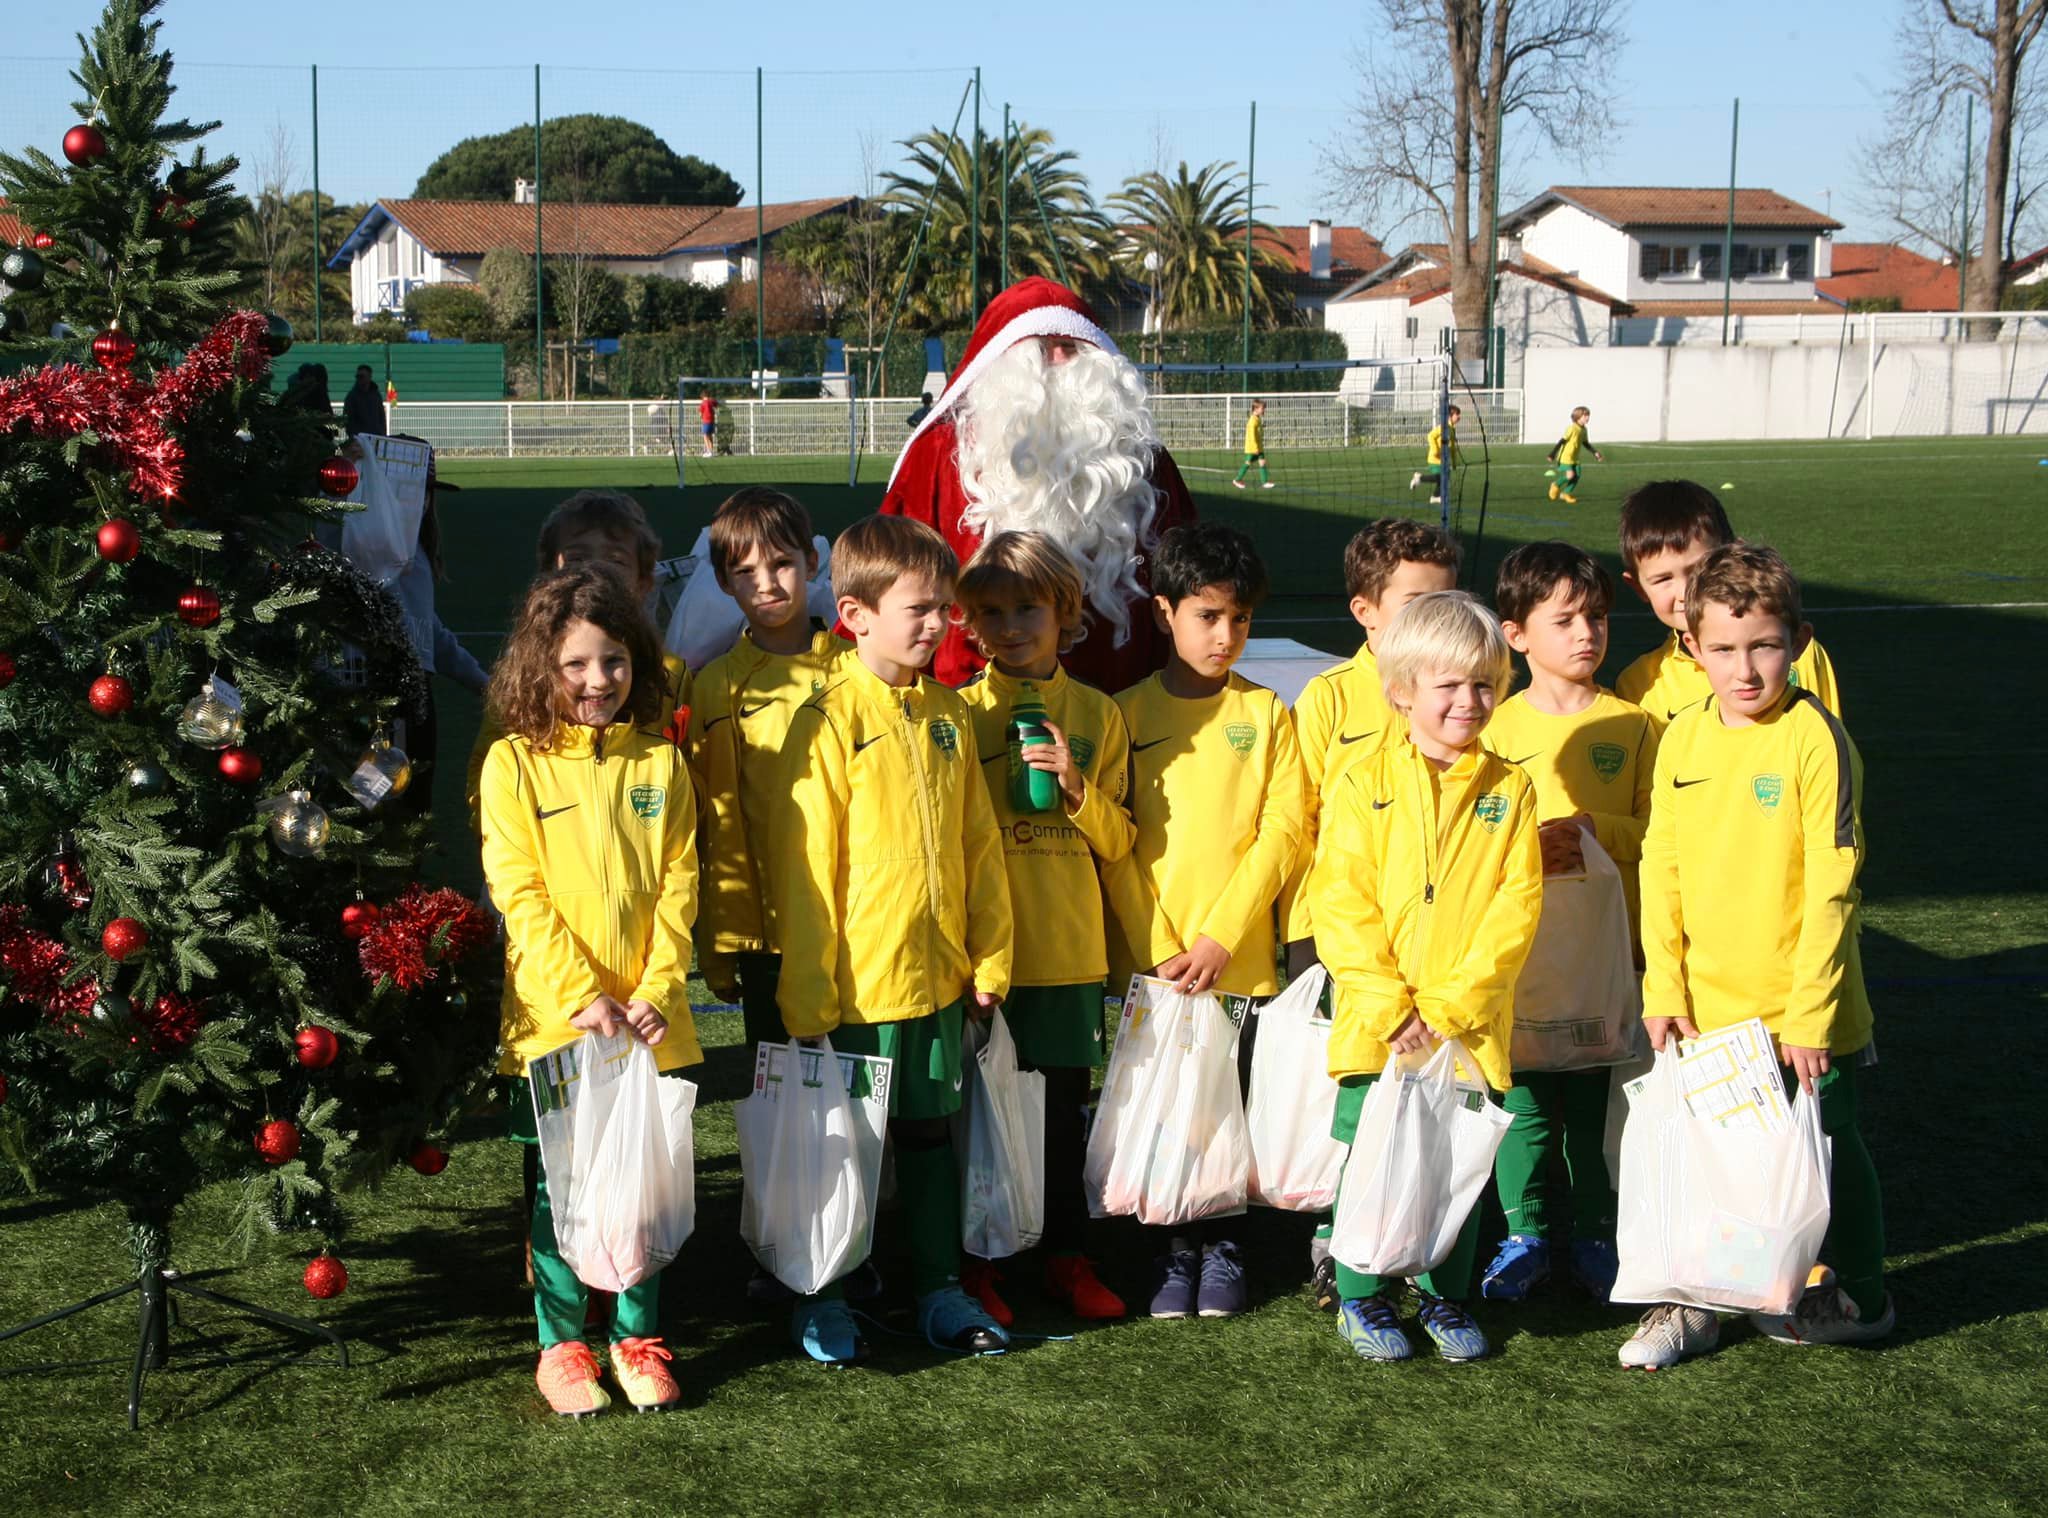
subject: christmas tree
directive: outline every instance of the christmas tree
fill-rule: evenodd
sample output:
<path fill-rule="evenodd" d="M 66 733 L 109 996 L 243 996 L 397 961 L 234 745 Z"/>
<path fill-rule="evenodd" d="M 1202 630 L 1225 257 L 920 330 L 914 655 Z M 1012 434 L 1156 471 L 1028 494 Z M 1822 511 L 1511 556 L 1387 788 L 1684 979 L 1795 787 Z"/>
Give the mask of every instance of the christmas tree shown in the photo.
<path fill-rule="evenodd" d="M 171 119 L 172 57 L 158 46 L 158 0 L 111 0 L 73 76 L 82 92 L 60 164 L 43 152 L 0 157 L 0 185 L 31 238 L 0 258 L 8 333 L 29 329 L 44 365 L 0 382 L 0 1152 L 27 1187 L 118 1200 L 127 1211 L 139 1274 L 159 1274 L 175 1205 L 202 1183 L 240 1180 L 243 1229 L 307 1226 L 332 1246 L 346 1221 L 338 1197 L 406 1160 L 431 1173 L 444 1159 L 435 1142 L 488 1065 L 495 1036 L 489 921 L 463 896 L 416 885 L 427 820 L 400 800 L 410 768 L 394 737 L 424 697 L 424 682 L 396 604 L 332 549 L 356 474 L 326 414 L 269 396 L 268 367 L 291 343 L 276 318 L 231 308 L 246 279 L 231 262 L 229 229 L 242 210 L 231 157 L 209 163 L 197 142 L 213 127 Z M 344 1277 L 326 1256 L 309 1267 L 308 1288 L 329 1295 Z"/>

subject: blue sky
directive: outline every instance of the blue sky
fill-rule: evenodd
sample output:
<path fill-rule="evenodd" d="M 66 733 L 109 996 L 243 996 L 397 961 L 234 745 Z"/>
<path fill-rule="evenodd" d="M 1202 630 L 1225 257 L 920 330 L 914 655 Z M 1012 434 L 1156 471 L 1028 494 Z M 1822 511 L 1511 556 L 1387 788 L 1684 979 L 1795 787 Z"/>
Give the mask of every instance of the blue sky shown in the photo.
<path fill-rule="evenodd" d="M 1356 215 L 1332 199 L 1319 159 L 1342 132 L 1375 8 L 1274 0 L 1253 4 L 1126 5 L 1052 0 L 999 7 L 822 4 L 804 0 L 710 6 L 619 0 L 586 11 L 550 0 L 457 1 L 403 8 L 283 6 L 246 0 L 170 0 L 164 34 L 179 59 L 180 107 L 227 123 L 215 142 L 252 160 L 281 123 L 305 179 L 311 141 L 307 63 L 320 63 L 322 188 L 347 200 L 406 195 L 430 158 L 459 137 L 531 120 L 534 62 L 544 63 L 543 110 L 608 110 L 647 122 L 679 149 L 713 159 L 750 185 L 754 182 L 753 67 L 769 70 L 765 197 L 774 200 L 861 190 L 863 136 L 889 165 L 892 140 L 949 120 L 974 63 L 983 65 L 983 127 L 997 130 L 1004 102 L 1075 150 L 1100 195 L 1156 160 L 1244 159 L 1249 102 L 1258 100 L 1257 168 L 1261 214 L 1277 223 Z M 1583 164 L 1546 151 L 1532 156 L 1514 189 L 1554 183 L 1724 184 L 1730 99 L 1743 98 L 1741 182 L 1768 186 L 1836 215 L 1855 237 L 1890 235 L 1856 207 L 1855 144 L 1879 126 L 1876 97 L 1888 78 L 1898 0 L 1727 0 L 1708 8 L 1635 0 L 1627 47 L 1576 83 L 1612 96 L 1625 124 Z M 71 0 L 13 9 L 0 54 L 0 143 L 55 146 L 68 122 L 73 35 L 97 18 L 97 5 Z"/>

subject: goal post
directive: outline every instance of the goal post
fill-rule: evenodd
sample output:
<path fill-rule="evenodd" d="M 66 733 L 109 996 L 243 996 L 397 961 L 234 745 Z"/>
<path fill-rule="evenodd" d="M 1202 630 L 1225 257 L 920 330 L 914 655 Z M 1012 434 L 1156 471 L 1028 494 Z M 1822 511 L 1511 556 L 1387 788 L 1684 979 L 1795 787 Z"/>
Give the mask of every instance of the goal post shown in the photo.
<path fill-rule="evenodd" d="M 673 433 L 679 486 L 760 483 L 855 483 L 864 434 L 872 429 L 872 417 L 864 418 L 854 373 L 790 374 L 769 371 L 739 376 L 682 375 L 677 382 L 677 422 Z M 714 402 L 708 435 L 701 405 L 707 396 Z"/>

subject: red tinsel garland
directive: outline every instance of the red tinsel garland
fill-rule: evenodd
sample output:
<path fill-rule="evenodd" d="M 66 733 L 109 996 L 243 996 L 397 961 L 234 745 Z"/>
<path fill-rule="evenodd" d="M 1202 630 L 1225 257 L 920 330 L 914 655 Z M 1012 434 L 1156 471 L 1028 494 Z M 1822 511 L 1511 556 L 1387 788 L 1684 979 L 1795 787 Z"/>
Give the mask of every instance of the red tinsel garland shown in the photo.
<path fill-rule="evenodd" d="M 151 1052 L 160 1054 L 173 1053 L 186 1047 L 193 1041 L 204 1019 L 205 1002 L 166 991 L 149 1008 L 138 1008 L 136 1019 L 149 1029 Z"/>
<path fill-rule="evenodd" d="M 146 385 L 124 371 L 89 370 L 70 364 L 54 365 L 0 383 L 0 435 L 25 425 L 36 438 L 62 442 L 84 431 L 93 430 L 118 466 L 131 472 L 136 494 L 165 503 L 178 498 L 186 449 L 165 430 L 189 419 L 203 402 L 238 379 L 254 381 L 268 373 L 267 317 L 249 310 L 230 313 L 175 366 Z"/>
<path fill-rule="evenodd" d="M 358 953 L 364 972 L 374 982 L 388 977 L 401 989 L 409 991 L 437 978 L 439 963 L 459 959 L 490 939 L 494 928 L 479 906 L 453 889 L 428 890 L 417 883 L 382 909 L 379 918 L 359 942 Z M 433 941 L 444 925 L 450 926 L 442 952 L 433 954 Z"/>
<path fill-rule="evenodd" d="M 7 976 L 6 996 L 45 1013 L 54 1021 L 87 1016 L 100 991 L 98 980 L 90 976 L 65 984 L 72 967 L 71 955 L 60 940 L 24 925 L 25 908 L 17 904 L 0 907 L 0 969 Z"/>

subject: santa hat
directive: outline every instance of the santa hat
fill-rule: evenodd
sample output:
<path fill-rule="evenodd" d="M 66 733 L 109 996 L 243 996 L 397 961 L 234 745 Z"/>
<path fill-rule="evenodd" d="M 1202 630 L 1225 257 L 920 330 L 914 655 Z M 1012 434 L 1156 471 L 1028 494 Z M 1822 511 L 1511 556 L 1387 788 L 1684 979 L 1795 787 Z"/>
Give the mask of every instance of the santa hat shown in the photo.
<path fill-rule="evenodd" d="M 988 304 L 977 322 L 959 366 L 946 385 L 944 391 L 914 431 L 897 461 L 897 469 L 921 436 L 949 412 L 991 364 L 1020 340 L 1064 336 L 1113 353 L 1120 351 L 1085 300 L 1069 288 L 1053 280 L 1032 276 L 1014 283 Z M 897 470 L 892 467 L 891 484 Z"/>

